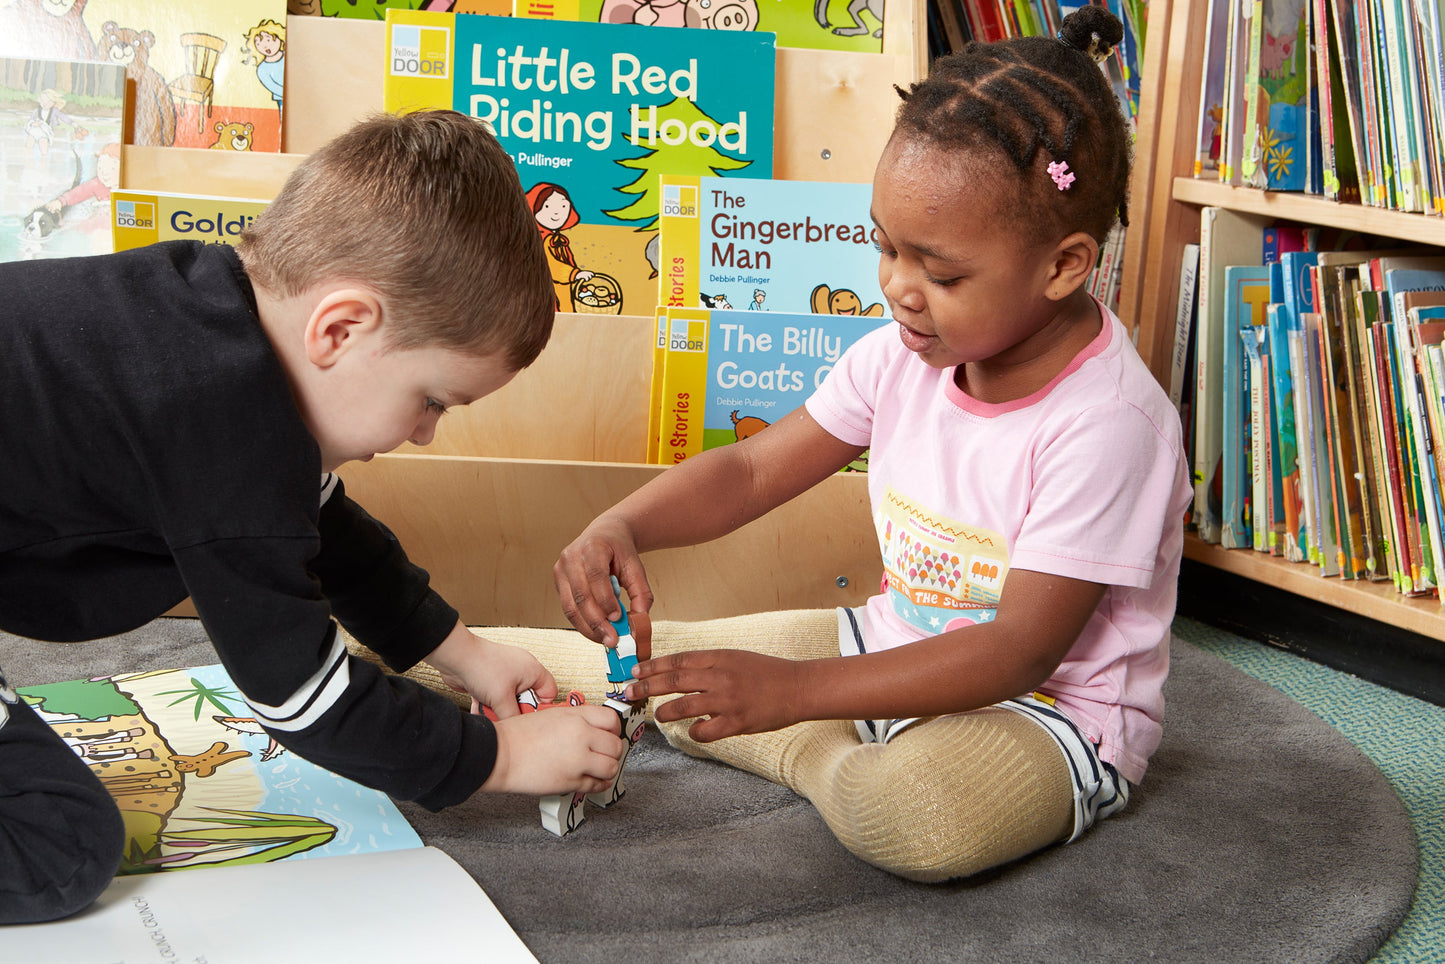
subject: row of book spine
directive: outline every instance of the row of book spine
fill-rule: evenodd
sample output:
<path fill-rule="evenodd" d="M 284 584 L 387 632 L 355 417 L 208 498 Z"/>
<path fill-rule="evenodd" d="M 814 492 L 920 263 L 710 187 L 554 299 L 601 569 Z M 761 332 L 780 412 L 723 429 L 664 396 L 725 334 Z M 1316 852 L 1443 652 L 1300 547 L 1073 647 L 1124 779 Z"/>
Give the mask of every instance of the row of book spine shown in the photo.
<path fill-rule="evenodd" d="M 1172 393 L 1188 423 L 1196 495 L 1189 522 L 1202 539 L 1233 549 L 1262 552 L 1315 567 L 1322 576 L 1392 582 L 1403 596 L 1438 595 L 1438 568 L 1445 559 L 1445 453 L 1437 443 L 1445 426 L 1445 262 L 1439 251 L 1372 247 L 1372 239 L 1334 237 L 1316 228 L 1272 224 L 1255 215 L 1205 207 L 1199 244 L 1184 247 L 1176 336 L 1187 338 L 1185 350 L 1176 350 Z"/>
<path fill-rule="evenodd" d="M 1311 193 L 1337 200 L 1409 212 L 1445 214 L 1445 48 L 1438 4 L 1385 0 L 1208 0 L 1194 176 L 1236 185 Z"/>

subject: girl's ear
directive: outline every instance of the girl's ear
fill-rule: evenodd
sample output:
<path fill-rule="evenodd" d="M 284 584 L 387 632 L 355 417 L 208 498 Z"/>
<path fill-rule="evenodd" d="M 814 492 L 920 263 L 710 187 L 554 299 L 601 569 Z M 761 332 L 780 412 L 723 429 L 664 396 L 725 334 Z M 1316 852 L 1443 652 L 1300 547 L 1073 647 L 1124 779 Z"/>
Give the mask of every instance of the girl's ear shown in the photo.
<path fill-rule="evenodd" d="M 383 312 L 380 300 L 374 293 L 364 288 L 339 288 L 324 295 L 315 305 L 304 329 L 304 344 L 308 360 L 317 367 L 328 368 L 366 336 L 380 333 Z"/>
<path fill-rule="evenodd" d="M 1088 276 L 1097 264 L 1099 249 L 1097 241 L 1085 232 L 1075 232 L 1061 240 L 1055 250 L 1053 263 L 1044 294 L 1051 300 L 1059 301 L 1071 294 L 1087 281 Z"/>

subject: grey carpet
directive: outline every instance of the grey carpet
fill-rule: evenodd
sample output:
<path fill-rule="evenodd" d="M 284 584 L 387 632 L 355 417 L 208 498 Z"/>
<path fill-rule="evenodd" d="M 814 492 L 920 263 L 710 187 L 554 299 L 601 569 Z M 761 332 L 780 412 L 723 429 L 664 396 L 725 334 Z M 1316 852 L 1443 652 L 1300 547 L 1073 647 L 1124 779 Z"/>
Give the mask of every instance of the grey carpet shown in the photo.
<path fill-rule="evenodd" d="M 1416 885 L 1418 856 L 1408 815 L 1382 773 L 1348 741 L 1302 706 L 1192 645 L 1175 641 L 1164 742 L 1128 809 L 1079 840 L 972 880 L 939 886 L 912 884 L 872 868 L 842 850 L 806 801 L 759 778 L 675 752 L 651 730 L 628 760 L 625 798 L 611 810 L 588 809 L 583 828 L 561 841 L 541 830 L 532 798 L 482 796 L 438 814 L 402 804 L 423 840 L 448 852 L 471 872 L 541 961 L 658 962 L 973 961 L 1349 962 L 1366 960 L 1404 917 Z M 16 686 L 128 671 L 216 662 L 197 621 L 167 619 L 121 637 L 86 644 L 42 644 L 0 635 L 0 665 Z"/>

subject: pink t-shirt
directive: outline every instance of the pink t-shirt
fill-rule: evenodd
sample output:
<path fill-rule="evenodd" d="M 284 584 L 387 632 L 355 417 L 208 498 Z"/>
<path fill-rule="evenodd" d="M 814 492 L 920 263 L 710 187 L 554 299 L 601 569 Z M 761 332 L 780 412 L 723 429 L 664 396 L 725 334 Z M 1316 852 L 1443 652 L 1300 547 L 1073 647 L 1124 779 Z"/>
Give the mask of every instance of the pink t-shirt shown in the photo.
<path fill-rule="evenodd" d="M 1137 354 L 1117 317 L 1103 307 L 1101 333 L 1052 382 L 1031 396 L 1003 404 L 980 403 L 956 387 L 952 369 L 934 370 L 906 349 L 892 324 L 870 333 L 848 350 L 806 407 L 823 428 L 845 442 L 869 446 L 868 490 L 885 569 L 883 592 L 867 601 L 863 626 L 866 647 L 877 651 L 992 619 L 1009 569 L 1020 568 L 1101 583 L 1110 587 L 1076 643 L 1040 692 L 1051 698 L 1128 781 L 1138 783 L 1160 738 L 1170 625 L 1175 607 L 1184 511 L 1191 497 L 1178 414 Z"/>

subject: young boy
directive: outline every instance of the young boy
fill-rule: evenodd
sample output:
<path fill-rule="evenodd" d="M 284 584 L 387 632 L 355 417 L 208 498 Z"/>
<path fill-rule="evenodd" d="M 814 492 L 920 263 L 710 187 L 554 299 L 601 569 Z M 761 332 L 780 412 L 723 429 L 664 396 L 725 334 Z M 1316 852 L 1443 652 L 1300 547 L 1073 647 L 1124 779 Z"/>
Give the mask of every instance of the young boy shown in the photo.
<path fill-rule="evenodd" d="M 555 307 L 545 257 L 513 165 L 483 126 L 459 113 L 440 111 L 366 120 L 304 161 L 236 248 L 176 241 L 115 255 L 0 265 L 0 629 L 38 639 L 72 641 L 118 633 L 145 623 L 190 596 L 230 676 L 266 730 L 298 755 L 396 797 L 439 810 L 479 790 L 545 794 L 609 786 L 623 751 L 615 713 L 599 704 L 519 716 L 514 696 L 526 688 L 555 697 L 556 681 L 531 655 L 471 635 L 386 528 L 348 499 L 335 469 L 407 441 L 429 443 L 441 412 L 492 393 L 535 359 L 549 337 Z M 115 804 L 88 769 L 0 678 L 0 923 L 39 922 L 82 910 L 108 883 L 118 866 L 123 830 Z M 498 723 L 462 712 L 445 697 L 348 655 L 332 617 L 398 671 L 426 659 L 453 685 L 497 711 Z"/>

